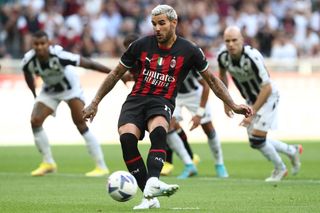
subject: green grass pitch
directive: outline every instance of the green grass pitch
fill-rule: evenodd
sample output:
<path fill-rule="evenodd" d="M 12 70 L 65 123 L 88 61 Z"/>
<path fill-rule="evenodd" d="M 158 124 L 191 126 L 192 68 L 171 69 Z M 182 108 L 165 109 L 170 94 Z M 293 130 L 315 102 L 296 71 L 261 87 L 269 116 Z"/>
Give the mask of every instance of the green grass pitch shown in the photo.
<path fill-rule="evenodd" d="M 271 163 L 266 161 L 259 152 L 252 150 L 247 143 L 223 143 L 224 159 L 231 178 L 225 179 L 219 179 L 215 177 L 213 160 L 207 144 L 192 144 L 195 153 L 200 155 L 201 161 L 198 166 L 199 176 L 184 180 L 177 180 L 176 176 L 182 171 L 182 165 L 179 159 L 174 155 L 175 170 L 172 176 L 160 178 L 167 183 L 176 183 L 180 185 L 179 191 L 171 197 L 160 197 L 161 209 L 147 210 L 149 212 L 220 212 L 224 213 L 233 212 L 253 213 L 268 212 L 273 213 L 320 212 L 320 143 L 314 142 L 302 142 L 304 149 L 301 172 L 296 176 L 290 175 L 290 164 L 288 158 L 282 155 L 289 169 L 289 175 L 282 182 L 275 184 L 265 183 L 264 179 L 269 176 L 272 169 Z M 48 175 L 44 177 L 30 177 L 30 171 L 36 168 L 40 162 L 40 156 L 34 146 L 0 147 L 0 213 L 7 213 L 45 213 L 50 212 L 65 213 L 133 212 L 132 207 L 140 202 L 142 195 L 141 191 L 130 201 L 122 203 L 112 200 L 106 193 L 106 178 L 87 178 L 83 174 L 93 168 L 93 163 L 84 145 L 80 146 L 53 146 L 53 152 L 59 168 L 57 173 Z M 119 145 L 103 145 L 104 152 L 107 164 L 112 171 L 121 170 L 126 170 Z M 145 155 L 150 145 L 140 145 L 140 151 Z"/>

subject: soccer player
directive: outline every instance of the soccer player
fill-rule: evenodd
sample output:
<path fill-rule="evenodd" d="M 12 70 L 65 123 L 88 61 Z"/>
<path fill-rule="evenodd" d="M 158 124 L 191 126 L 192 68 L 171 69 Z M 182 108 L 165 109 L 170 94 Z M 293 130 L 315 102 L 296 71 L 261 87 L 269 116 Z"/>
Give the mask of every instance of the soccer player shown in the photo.
<path fill-rule="evenodd" d="M 185 179 L 191 176 L 195 176 L 197 173 L 197 169 L 192 159 L 188 153 L 188 151 L 184 145 L 184 141 L 177 135 L 176 135 L 174 131 L 170 130 L 167 136 L 167 142 L 168 146 L 166 146 L 166 156 L 168 156 L 168 151 L 171 155 L 171 159 L 172 159 L 172 149 L 178 154 L 178 155 L 181 159 L 185 165 L 185 169 L 182 174 L 177 177 L 180 179 Z M 138 77 L 135 74 L 135 67 L 133 67 L 127 72 L 122 76 L 121 80 L 126 83 L 127 81 L 131 81 Z M 123 44 L 125 48 L 129 48 L 128 47 L 131 43 L 139 38 L 139 34 L 131 33 L 133 34 L 128 34 L 124 39 Z M 166 160 L 160 174 L 163 175 L 162 173 L 165 168 L 166 165 L 172 167 L 170 168 L 174 168 L 172 164 L 169 164 Z M 173 125 L 177 125 L 179 124 L 175 122 L 171 124 Z M 170 123 L 170 125 L 169 129 L 173 128 Z M 170 150 L 169 145 L 172 148 Z M 172 121 L 173 117 L 170 122 L 174 121 L 173 120 Z M 208 89 L 209 91 L 209 86 Z"/>
<path fill-rule="evenodd" d="M 26 53 L 22 61 L 22 67 L 26 82 L 32 93 L 35 99 L 35 103 L 33 109 L 31 117 L 31 125 L 36 146 L 43 157 L 42 162 L 38 168 L 31 172 L 31 176 L 42 176 L 46 174 L 57 170 L 57 166 L 53 157 L 47 136 L 42 126 L 44 122 L 49 115 L 54 115 L 58 106 L 61 101 L 65 101 L 68 105 L 71 111 L 72 119 L 78 130 L 86 142 L 88 151 L 94 160 L 96 165 L 95 169 L 85 174 L 87 176 L 102 176 L 107 175 L 109 171 L 105 163 L 103 153 L 99 143 L 82 118 L 82 110 L 85 106 L 83 93 L 78 76 L 75 73 L 75 66 L 79 66 L 85 68 L 99 71 L 105 73 L 109 73 L 110 69 L 98 63 L 94 62 L 79 55 L 64 51 L 59 45 L 51 45 L 47 35 L 44 31 L 39 31 L 34 34 L 32 44 L 34 48 Z M 43 85 L 40 94 L 37 95 L 35 89 L 34 75 L 42 77 Z"/>
<path fill-rule="evenodd" d="M 169 142 L 169 147 L 179 146 L 175 141 L 181 140 L 179 136 L 177 131 L 181 128 L 178 123 L 183 120 L 182 113 L 182 108 L 185 107 L 192 115 L 191 121 L 192 125 L 190 131 L 191 131 L 197 127 L 201 124 L 201 126 L 208 139 L 208 143 L 211 151 L 215 160 L 215 168 L 217 177 L 222 178 L 227 178 L 228 174 L 226 169 L 224 165 L 221 143 L 218 137 L 212 122 L 211 104 L 207 102 L 209 94 L 209 86 L 201 76 L 197 72 L 191 71 L 183 82 L 177 96 L 176 101 L 176 105 L 171 123 L 172 130 L 171 128 L 166 140 Z M 184 171 L 179 177 L 181 180 L 193 175 L 196 172 L 191 161 L 190 164 L 186 165 Z M 189 152 L 185 153 L 192 158 L 193 154 L 189 146 L 185 143 Z M 177 147 L 172 150 L 181 150 L 181 147 Z M 183 155 L 182 158 L 186 158 Z M 184 132 L 183 130 L 180 132 Z"/>
<path fill-rule="evenodd" d="M 245 46 L 243 38 L 240 29 L 234 26 L 230 26 L 225 29 L 223 37 L 224 37 L 225 46 L 218 55 L 219 73 L 220 79 L 228 86 L 227 70 L 229 72 L 236 86 L 247 103 L 252 106 L 255 115 L 244 118 L 240 125 L 246 127 L 251 147 L 258 150 L 269 160 L 273 163 L 274 169 L 270 177 L 266 178 L 265 181 L 279 181 L 287 175 L 287 169 L 278 152 L 286 154 L 290 158 L 292 165 L 292 175 L 297 174 L 301 166 L 300 155 L 302 152 L 302 145 L 289 145 L 283 142 L 273 139 L 267 138 L 268 130 L 276 127 L 279 97 L 279 92 L 271 78 L 264 64 L 264 60 L 261 54 L 255 49 L 250 46 Z M 230 118 L 233 115 L 232 110 L 225 104 L 225 112 Z"/>
<path fill-rule="evenodd" d="M 249 117 L 252 113 L 252 109 L 245 105 L 239 105 L 235 104 L 223 83 L 217 78 L 212 75 L 207 60 L 200 48 L 194 45 L 190 42 L 176 35 L 177 17 L 176 11 L 170 6 L 166 5 L 158 5 L 151 12 L 153 29 L 155 34 L 138 39 L 132 43 L 122 56 L 118 65 L 108 75 L 100 87 L 92 101 L 83 111 L 83 119 L 92 121 L 97 112 L 99 104 L 105 95 L 108 94 L 126 71 L 134 66 L 136 67 L 137 77 L 133 87 L 122 107 L 118 123 L 118 129 L 123 157 L 128 170 L 134 175 L 138 183 L 139 187 L 143 192 L 144 197 L 139 205 L 133 208 L 138 209 L 159 208 L 160 204 L 157 198 L 159 196 L 169 196 L 173 194 L 178 190 L 179 186 L 175 184 L 167 184 L 159 180 L 160 173 L 166 156 L 165 150 L 167 134 L 171 117 L 175 104 L 175 98 L 178 90 L 191 68 L 195 68 L 202 75 L 216 95 L 226 103 L 235 113 L 239 113 Z M 144 137 L 145 131 L 148 131 L 151 145 L 145 165 L 137 145 L 139 139 Z"/>

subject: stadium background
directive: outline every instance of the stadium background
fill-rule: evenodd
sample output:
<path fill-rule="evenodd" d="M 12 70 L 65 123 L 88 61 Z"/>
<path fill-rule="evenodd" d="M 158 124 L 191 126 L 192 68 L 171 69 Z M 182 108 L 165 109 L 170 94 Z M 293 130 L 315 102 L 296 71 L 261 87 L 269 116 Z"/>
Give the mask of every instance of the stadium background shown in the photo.
<path fill-rule="evenodd" d="M 23 53 L 30 48 L 30 36 L 35 30 L 42 29 L 47 31 L 54 43 L 60 44 L 66 49 L 100 61 L 107 66 L 114 67 L 123 49 L 122 40 L 125 35 L 133 31 L 143 35 L 152 33 L 149 14 L 151 8 L 160 3 L 166 3 L 175 6 L 180 17 L 178 33 L 194 41 L 203 48 L 212 65 L 216 70 L 215 56 L 222 43 L 221 33 L 226 25 L 235 24 L 243 29 L 246 43 L 258 48 L 266 58 L 266 65 L 281 91 L 280 120 L 279 129 L 271 133 L 282 139 L 297 139 L 301 140 L 320 139 L 320 133 L 318 128 L 320 101 L 320 64 L 318 59 L 320 54 L 319 34 L 320 30 L 319 0 L 249 0 L 207 1 L 203 0 L 171 1 L 132 0 L 128 1 L 76 0 L 63 1 L 59 0 L 26 0 L 18 1 L 0 1 L 0 62 L 1 66 L 0 79 L 1 114 L 0 125 L 0 145 L 33 144 L 33 140 L 29 122 L 33 101 L 32 95 L 25 83 L 19 65 Z M 118 136 L 116 124 L 121 105 L 129 91 L 129 87 L 119 82 L 115 88 L 103 101 L 99 109 L 99 113 L 91 126 L 102 144 L 117 142 Z M 73 125 L 66 105 L 61 103 L 55 119 L 51 117 L 45 122 L 45 127 L 52 144 L 66 144 L 83 143 L 82 139 Z M 230 119 L 224 115 L 222 103 L 211 93 L 210 100 L 213 104 L 214 123 L 223 141 L 246 141 L 246 129 L 238 127 L 241 116 Z M 103 74 L 82 70 L 78 70 L 88 102 L 92 98 L 104 78 Z M 187 134 L 192 142 L 207 141 L 199 128 Z M 244 102 L 231 84 L 231 93 L 237 102 Z M 183 125 L 187 131 L 190 115 L 186 113 L 186 118 Z"/>

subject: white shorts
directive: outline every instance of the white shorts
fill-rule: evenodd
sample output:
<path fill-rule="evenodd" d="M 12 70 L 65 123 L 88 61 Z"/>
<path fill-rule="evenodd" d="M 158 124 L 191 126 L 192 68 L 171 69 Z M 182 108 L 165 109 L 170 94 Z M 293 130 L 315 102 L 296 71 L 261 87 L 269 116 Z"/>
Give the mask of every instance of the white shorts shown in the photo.
<path fill-rule="evenodd" d="M 43 88 L 40 93 L 37 97 L 36 96 L 35 103 L 40 102 L 44 104 L 48 107 L 52 109 L 54 111 L 53 114 L 54 117 L 57 108 L 61 101 L 67 101 L 76 98 L 78 98 L 85 103 L 85 99 L 82 88 L 79 86 L 75 86 L 70 90 L 66 90 L 62 92 L 56 93 L 46 93 Z"/>
<path fill-rule="evenodd" d="M 190 112 L 192 116 L 195 116 L 200 104 L 202 90 L 200 89 L 195 92 L 186 94 L 182 94 L 178 93 L 176 100 L 176 106 L 174 111 L 173 116 L 179 122 L 183 120 L 182 112 L 182 108 L 184 107 Z M 203 116 L 200 123 L 203 124 L 210 122 L 211 122 L 212 118 L 212 113 L 211 106 L 209 102 L 208 101 L 205 107 L 205 111 L 204 118 Z"/>
<path fill-rule="evenodd" d="M 279 95 L 277 94 L 272 94 L 267 100 L 265 104 L 260 108 L 254 117 L 250 125 L 247 129 L 249 135 L 252 131 L 254 129 L 266 132 L 270 130 L 276 129 L 278 124 L 278 113 Z"/>

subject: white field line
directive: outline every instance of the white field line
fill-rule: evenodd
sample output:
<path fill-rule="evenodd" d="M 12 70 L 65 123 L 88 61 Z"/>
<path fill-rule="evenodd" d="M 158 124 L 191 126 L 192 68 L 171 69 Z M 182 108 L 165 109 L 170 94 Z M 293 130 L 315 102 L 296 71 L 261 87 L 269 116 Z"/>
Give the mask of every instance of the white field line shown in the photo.
<path fill-rule="evenodd" d="M 218 181 L 237 182 L 266 182 L 262 179 L 258 179 L 242 178 L 229 178 L 224 180 L 220 178 L 214 177 L 194 177 L 191 179 L 196 179 L 202 181 Z M 272 182 L 275 183 L 305 183 L 320 184 L 320 179 L 285 179 L 280 182 Z M 51 174 L 47 174 L 46 176 L 51 176 L 70 177 L 75 177 L 96 178 L 94 177 L 86 177 L 83 172 L 83 174 L 75 173 L 55 173 Z M 17 176 L 15 175 L 29 176 L 31 177 L 29 173 L 23 173 L 5 172 L 0 172 L 0 176 Z M 105 178 L 103 177 L 96 177 L 99 178 Z M 273 184 L 271 183 L 265 183 L 268 184 Z M 42 177 L 37 177 L 40 178 Z"/>

